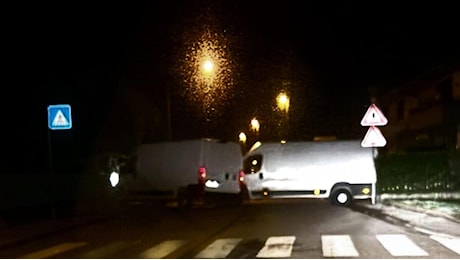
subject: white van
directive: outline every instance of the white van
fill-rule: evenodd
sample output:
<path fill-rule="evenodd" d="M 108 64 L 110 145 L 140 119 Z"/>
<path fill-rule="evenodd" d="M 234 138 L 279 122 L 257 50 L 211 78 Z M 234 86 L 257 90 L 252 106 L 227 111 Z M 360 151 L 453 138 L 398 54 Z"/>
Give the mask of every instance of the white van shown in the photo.
<path fill-rule="evenodd" d="M 214 139 L 196 139 L 190 140 L 141 144 L 138 148 L 136 170 L 132 178 L 125 180 L 124 187 L 128 194 L 147 197 L 151 195 L 155 197 L 175 200 L 179 207 L 203 202 L 202 199 L 206 192 L 238 193 L 240 189 L 238 179 L 239 172 L 242 168 L 242 152 L 239 144 L 234 142 L 224 142 Z"/>
<path fill-rule="evenodd" d="M 372 148 L 362 148 L 360 140 L 351 140 L 349 141 L 300 142 L 274 143 L 256 143 L 244 157 L 243 165 L 244 173 L 244 186 L 246 195 L 249 199 L 270 198 L 328 198 L 336 205 L 349 206 L 354 199 L 370 199 L 373 205 L 375 201 L 376 172 L 374 162 L 376 150 Z"/>

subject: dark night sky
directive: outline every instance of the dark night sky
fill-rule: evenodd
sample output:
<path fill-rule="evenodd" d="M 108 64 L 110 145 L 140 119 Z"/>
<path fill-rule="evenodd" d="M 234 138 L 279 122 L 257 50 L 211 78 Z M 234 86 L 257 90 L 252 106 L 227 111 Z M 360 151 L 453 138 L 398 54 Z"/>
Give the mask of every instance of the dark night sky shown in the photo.
<path fill-rule="evenodd" d="M 117 88 L 127 88 L 134 86 L 161 106 L 161 97 L 168 65 L 181 43 L 178 37 L 187 27 L 208 19 L 210 12 L 226 32 L 238 66 L 238 75 L 235 86 L 239 91 L 213 127 L 221 130 L 224 137 L 239 130 L 257 108 L 250 101 L 264 96 L 258 84 L 278 71 L 277 62 L 281 68 L 293 57 L 297 65 L 287 75 L 307 83 L 305 100 L 299 97 L 300 102 L 310 103 L 308 116 L 300 117 L 296 135 L 337 134 L 333 130 L 346 131 L 355 120 L 357 125 L 369 102 L 368 88 L 387 88 L 394 87 L 441 63 L 459 61 L 460 43 L 458 32 L 460 24 L 453 1 L 402 4 L 398 2 L 378 1 L 355 3 L 320 1 L 204 1 L 135 1 L 98 3 L 79 1 L 24 3 L 6 6 L 3 37 L 7 66 L 2 99 L 5 150 L 3 160 L 7 166 L 5 171 L 29 171 L 17 169 L 17 163 L 42 169 L 48 160 L 47 118 L 46 107 L 51 104 L 68 103 L 72 105 L 74 128 L 70 131 L 52 133 L 52 146 L 69 146 L 65 153 L 70 157 L 85 157 L 91 150 L 95 139 L 108 117 Z M 177 122 L 184 112 L 177 108 L 172 126 L 189 129 L 189 133 L 175 132 L 178 137 L 200 135 L 198 123 L 187 121 L 179 126 Z M 192 118 L 187 114 L 183 120 Z"/>

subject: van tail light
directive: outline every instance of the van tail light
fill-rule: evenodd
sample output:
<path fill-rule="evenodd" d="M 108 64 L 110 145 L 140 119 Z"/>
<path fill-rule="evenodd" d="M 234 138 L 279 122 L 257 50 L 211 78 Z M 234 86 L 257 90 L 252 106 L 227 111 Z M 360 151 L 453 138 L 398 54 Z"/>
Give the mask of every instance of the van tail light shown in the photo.
<path fill-rule="evenodd" d="M 206 168 L 205 166 L 201 166 L 200 168 L 199 166 L 198 175 L 198 184 L 202 186 L 204 186 L 206 178 Z"/>
<path fill-rule="evenodd" d="M 198 186 L 197 195 L 200 195 L 198 196 L 204 195 L 205 191 L 206 172 L 206 167 L 204 166 L 200 166 L 198 170 Z"/>
<path fill-rule="evenodd" d="M 240 169 L 238 177 L 238 181 L 241 187 L 242 184 L 243 185 L 244 185 L 245 173 L 242 169 L 241 171 Z"/>

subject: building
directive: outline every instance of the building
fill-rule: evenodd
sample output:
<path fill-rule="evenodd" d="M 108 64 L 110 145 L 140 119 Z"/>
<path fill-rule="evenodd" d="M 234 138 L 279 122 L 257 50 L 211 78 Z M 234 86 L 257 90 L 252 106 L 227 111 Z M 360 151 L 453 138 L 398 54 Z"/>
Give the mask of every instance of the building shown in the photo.
<path fill-rule="evenodd" d="M 460 65 L 441 65 L 427 72 L 415 79 L 393 90 L 378 97 L 378 106 L 382 109 L 388 120 L 388 125 L 380 129 L 387 140 L 387 148 L 389 151 L 420 150 L 460 150 Z"/>

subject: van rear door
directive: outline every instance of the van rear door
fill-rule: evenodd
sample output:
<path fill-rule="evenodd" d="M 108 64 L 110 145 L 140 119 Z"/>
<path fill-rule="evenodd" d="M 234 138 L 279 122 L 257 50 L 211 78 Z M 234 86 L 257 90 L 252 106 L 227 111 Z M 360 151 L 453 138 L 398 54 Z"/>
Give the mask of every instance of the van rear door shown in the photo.
<path fill-rule="evenodd" d="M 242 168 L 242 152 L 240 146 L 236 143 L 210 143 L 208 147 L 205 150 L 205 158 L 204 158 L 206 170 L 206 180 L 205 182 L 206 192 L 227 193 L 237 194 L 240 192 L 239 173 Z"/>

